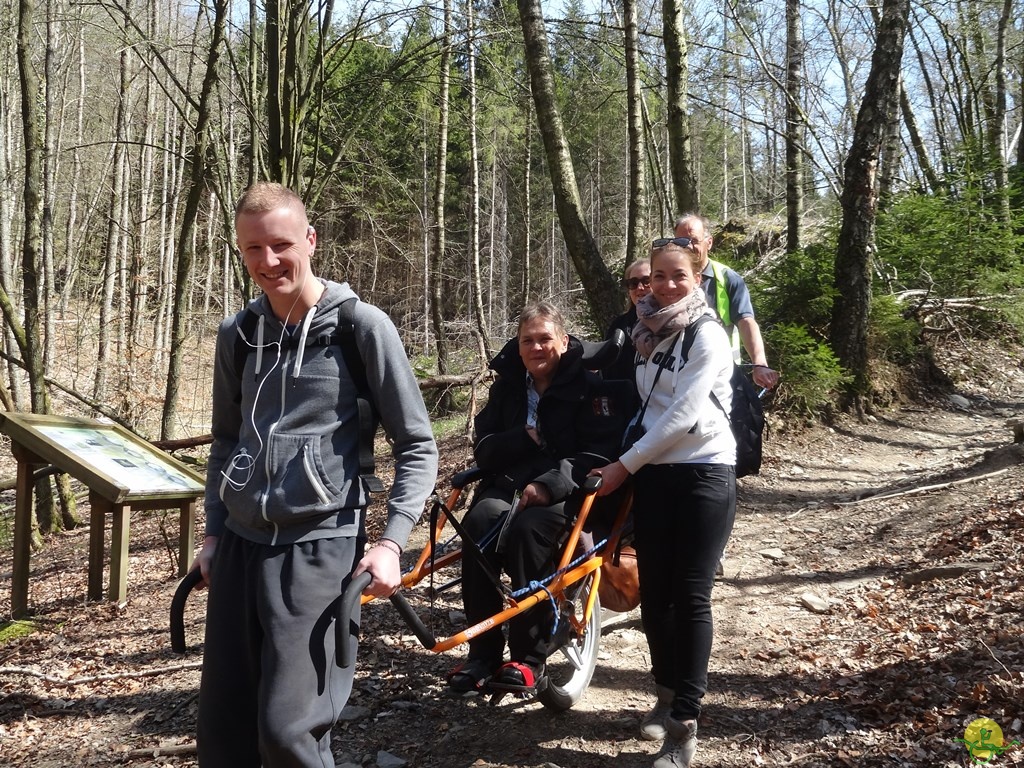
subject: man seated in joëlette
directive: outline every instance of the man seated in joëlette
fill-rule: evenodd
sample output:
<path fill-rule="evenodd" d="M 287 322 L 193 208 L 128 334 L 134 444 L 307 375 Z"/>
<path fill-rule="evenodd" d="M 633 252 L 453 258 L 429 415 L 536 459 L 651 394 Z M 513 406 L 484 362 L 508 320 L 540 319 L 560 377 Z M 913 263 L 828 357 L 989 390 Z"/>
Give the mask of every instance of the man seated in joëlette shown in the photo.
<path fill-rule="evenodd" d="M 474 457 L 479 467 L 487 472 L 463 521 L 469 535 L 482 546 L 484 555 L 496 571 L 504 566 L 515 590 L 551 574 L 579 506 L 581 486 L 591 468 L 604 465 L 618 454 L 625 416 L 601 394 L 601 376 L 584 368 L 582 343 L 567 334 L 561 313 L 547 301 L 526 306 L 520 318 L 517 334 L 489 364 L 499 376 L 490 389 L 488 403 L 476 417 Z M 543 676 L 554 618 L 549 600 L 508 621 L 509 663 L 502 664 L 505 641 L 500 625 L 470 640 L 468 658 L 448 675 L 449 687 L 459 694 L 481 689 L 489 683 L 496 689 L 529 691 Z M 469 624 L 476 624 L 503 609 L 502 597 L 474 557 L 462 558 L 463 601 Z M 518 494 L 514 515 L 499 539 L 499 531 Z"/>

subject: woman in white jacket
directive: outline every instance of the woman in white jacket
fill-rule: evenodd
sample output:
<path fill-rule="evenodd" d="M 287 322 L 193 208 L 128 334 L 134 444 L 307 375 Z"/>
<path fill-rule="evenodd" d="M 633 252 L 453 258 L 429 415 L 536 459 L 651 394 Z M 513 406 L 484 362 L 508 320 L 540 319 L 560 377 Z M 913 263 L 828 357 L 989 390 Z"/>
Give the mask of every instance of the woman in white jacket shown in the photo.
<path fill-rule="evenodd" d="M 642 407 L 636 417 L 643 434 L 613 463 L 591 472 L 603 477 L 601 496 L 616 490 L 630 475 L 635 475 L 633 511 L 641 593 L 641 617 L 650 650 L 658 701 L 641 725 L 642 737 L 666 742 L 653 768 L 688 768 L 696 750 L 697 721 L 706 687 L 713 632 L 710 597 L 716 568 L 733 526 L 735 514 L 735 443 L 726 414 L 731 406 L 732 355 L 726 333 L 718 323 L 700 319 L 713 313 L 708 309 L 696 263 L 700 257 L 689 238 L 656 239 L 651 251 L 652 293 L 637 303 L 638 319 L 632 341 L 646 362 L 635 370 Z"/>

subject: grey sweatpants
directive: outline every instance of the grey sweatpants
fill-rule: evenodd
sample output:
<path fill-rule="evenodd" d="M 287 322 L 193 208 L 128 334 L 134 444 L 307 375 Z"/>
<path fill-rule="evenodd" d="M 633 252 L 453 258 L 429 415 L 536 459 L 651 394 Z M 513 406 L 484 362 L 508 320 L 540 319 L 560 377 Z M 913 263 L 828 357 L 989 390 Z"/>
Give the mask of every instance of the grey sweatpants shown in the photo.
<path fill-rule="evenodd" d="M 318 540 L 283 546 L 256 545 L 226 530 L 218 542 L 211 573 L 197 731 L 199 765 L 209 768 L 334 768 L 329 736 L 351 692 L 354 668 L 340 669 L 335 662 L 334 619 L 338 600 L 362 551 L 361 541 L 348 537 Z"/>

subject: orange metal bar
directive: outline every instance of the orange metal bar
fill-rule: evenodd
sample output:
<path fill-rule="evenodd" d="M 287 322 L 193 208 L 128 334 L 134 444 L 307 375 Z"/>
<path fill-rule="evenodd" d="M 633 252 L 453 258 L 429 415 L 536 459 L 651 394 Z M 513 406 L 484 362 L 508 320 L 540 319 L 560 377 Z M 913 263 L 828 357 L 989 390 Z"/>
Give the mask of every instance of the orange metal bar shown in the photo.
<path fill-rule="evenodd" d="M 493 616 L 445 639 L 437 642 L 430 650 L 437 653 L 452 649 L 522 613 L 544 600 L 548 599 L 548 592 L 540 589 Z M 594 557 L 556 578 L 547 588 L 552 594 L 560 594 L 568 586 L 572 585 L 600 567 L 601 557 Z"/>
<path fill-rule="evenodd" d="M 422 550 L 412 570 L 402 576 L 401 586 L 407 588 L 411 588 L 423 580 L 426 576 L 458 561 L 461 557 L 461 550 L 456 550 L 435 559 L 432 570 L 429 566 L 430 555 L 434 549 L 448 518 L 447 513 L 442 509 L 426 546 Z M 452 488 L 446 501 L 445 509 L 451 510 L 455 507 L 463 489 L 460 485 Z M 376 598 L 364 594 L 361 598 L 361 605 L 365 605 Z"/>
<path fill-rule="evenodd" d="M 431 531 L 431 535 L 427 546 L 422 550 L 418 559 L 411 573 L 420 574 L 419 578 L 422 578 L 423 571 L 425 564 L 428 560 L 432 551 L 435 547 L 441 532 L 447 521 L 447 513 L 443 510 L 438 516 L 435 528 Z M 454 509 L 463 490 L 461 486 L 456 486 L 451 489 L 446 504 L 446 509 L 450 510 Z M 403 585 L 407 580 L 403 578 Z"/>
<path fill-rule="evenodd" d="M 546 590 L 540 589 L 519 601 L 515 601 L 506 609 L 464 630 L 439 641 L 429 650 L 438 653 L 454 648 L 526 611 L 547 598 L 549 592 L 557 597 L 567 588 L 593 573 L 594 581 L 581 618 L 569 617 L 577 634 L 582 634 L 588 623 L 596 604 L 604 555 L 595 553 L 592 557 L 555 578 Z M 461 550 L 452 551 L 435 559 L 431 569 L 429 558 L 447 518 L 446 513 L 442 512 L 427 545 L 421 553 L 414 568 L 402 578 L 402 587 L 409 588 L 417 585 L 428 575 L 461 560 Z M 576 546 L 597 494 L 590 493 L 585 495 L 571 533 L 563 549 L 557 570 L 565 569 L 576 555 Z M 604 548 L 604 552 L 614 552 L 632 505 L 632 488 L 624 497 L 616 516 L 611 536 Z M 463 488 L 457 487 L 452 489 L 447 501 L 447 509 L 454 509 Z M 373 597 L 364 595 L 361 599 L 362 605 L 372 601 Z"/>
<path fill-rule="evenodd" d="M 563 549 L 562 555 L 559 561 L 558 570 L 566 567 L 575 555 L 577 544 L 584 525 L 593 503 L 595 497 L 595 493 L 589 493 L 584 496 L 582 504 L 571 533 Z"/>

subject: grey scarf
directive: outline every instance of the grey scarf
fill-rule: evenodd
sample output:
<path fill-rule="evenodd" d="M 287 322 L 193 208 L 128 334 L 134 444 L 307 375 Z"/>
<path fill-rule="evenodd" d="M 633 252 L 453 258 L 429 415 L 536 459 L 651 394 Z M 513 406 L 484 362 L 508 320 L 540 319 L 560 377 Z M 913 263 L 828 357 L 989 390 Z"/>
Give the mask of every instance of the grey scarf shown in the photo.
<path fill-rule="evenodd" d="M 659 306 L 653 293 L 642 298 L 636 305 L 638 320 L 631 333 L 631 338 L 635 347 L 643 358 L 648 359 L 661 341 L 684 329 L 707 311 L 707 302 L 703 291 L 698 285 L 688 295 L 671 305 L 664 307 Z"/>

